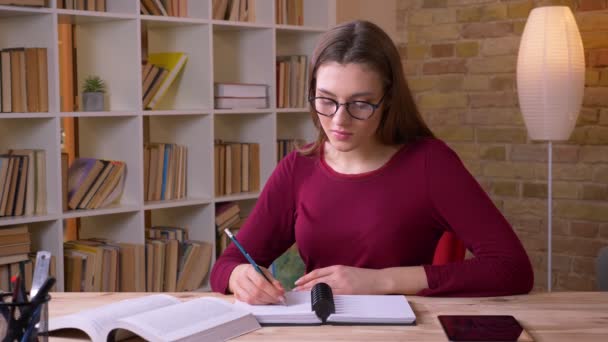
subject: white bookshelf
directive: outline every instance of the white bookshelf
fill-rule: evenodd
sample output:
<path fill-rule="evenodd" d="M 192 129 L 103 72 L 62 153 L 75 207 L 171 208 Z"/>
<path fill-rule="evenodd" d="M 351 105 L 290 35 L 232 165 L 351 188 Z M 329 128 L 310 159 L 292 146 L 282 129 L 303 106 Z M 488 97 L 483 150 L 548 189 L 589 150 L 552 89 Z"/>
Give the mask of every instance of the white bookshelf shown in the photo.
<path fill-rule="evenodd" d="M 0 227 L 21 224 L 29 224 L 32 240 L 32 250 L 44 249 L 52 252 L 57 258 L 57 289 L 63 291 L 63 232 L 65 219 L 80 218 L 80 237 L 103 237 L 122 242 L 144 243 L 145 213 L 150 210 L 152 225 L 175 225 L 187 227 L 191 238 L 215 243 L 214 215 L 216 203 L 227 201 L 240 201 L 246 213 L 251 210 L 259 193 L 245 193 L 214 197 L 214 139 L 260 143 L 260 185 L 264 185 L 276 166 L 276 139 L 313 139 L 315 135 L 307 108 L 276 108 L 275 60 L 277 55 L 300 54 L 311 56 L 313 47 L 320 34 L 335 24 L 335 0 L 304 0 L 304 26 L 275 25 L 274 0 L 256 0 L 256 22 L 234 22 L 211 19 L 211 0 L 188 0 L 188 18 L 139 15 L 139 0 L 107 0 L 107 13 L 57 9 L 54 0 L 50 0 L 50 7 L 41 9 L 24 7 L 0 6 L 0 49 L 15 47 L 46 47 L 48 52 L 49 94 L 49 113 L 0 113 L 0 154 L 11 148 L 46 149 L 47 215 L 0 218 Z M 127 166 L 126 186 L 119 204 L 98 210 L 62 210 L 60 120 L 65 117 L 79 117 L 78 155 L 82 156 L 125 161 Z M 187 180 L 187 198 L 164 201 L 144 201 L 143 150 L 145 121 L 149 122 L 149 141 L 186 145 L 188 149 Z M 105 112 L 60 112 L 58 44 L 58 23 L 74 23 L 76 32 L 78 89 L 89 74 L 99 75 L 107 84 Z M 164 51 L 181 51 L 188 55 L 187 65 L 156 110 L 143 110 L 142 105 L 141 52 L 142 26 L 148 29 L 148 53 Z M 217 110 L 213 108 L 213 82 L 234 82 L 263 83 L 269 86 L 269 109 Z M 200 290 L 209 290 L 208 279 Z"/>

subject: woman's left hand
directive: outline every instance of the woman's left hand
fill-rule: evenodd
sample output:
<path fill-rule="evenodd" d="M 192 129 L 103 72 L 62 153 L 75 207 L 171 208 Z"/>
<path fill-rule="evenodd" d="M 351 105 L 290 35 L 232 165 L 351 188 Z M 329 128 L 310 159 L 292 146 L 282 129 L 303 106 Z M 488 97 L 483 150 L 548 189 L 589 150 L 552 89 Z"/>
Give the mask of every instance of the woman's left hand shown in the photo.
<path fill-rule="evenodd" d="M 337 265 L 328 267 L 317 269 L 299 278 L 295 283 L 295 291 L 311 290 L 314 285 L 321 282 L 327 283 L 332 289 L 333 293 L 338 294 L 378 294 L 385 293 L 384 289 L 386 284 L 382 283 L 383 279 L 380 275 L 381 270 L 359 268 L 340 265 Z"/>

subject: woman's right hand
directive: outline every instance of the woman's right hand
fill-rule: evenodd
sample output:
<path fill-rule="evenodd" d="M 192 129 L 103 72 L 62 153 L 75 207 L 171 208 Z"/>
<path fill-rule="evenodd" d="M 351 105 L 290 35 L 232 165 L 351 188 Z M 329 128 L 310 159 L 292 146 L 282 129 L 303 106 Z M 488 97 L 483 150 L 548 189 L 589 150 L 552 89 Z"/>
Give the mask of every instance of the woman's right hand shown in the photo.
<path fill-rule="evenodd" d="M 234 268 L 229 279 L 229 291 L 233 293 L 238 300 L 251 304 L 272 304 L 284 301 L 285 291 L 279 281 L 275 279 L 269 271 L 265 268 L 260 266 L 260 268 L 272 282 L 271 284 L 249 264 L 240 264 Z"/>

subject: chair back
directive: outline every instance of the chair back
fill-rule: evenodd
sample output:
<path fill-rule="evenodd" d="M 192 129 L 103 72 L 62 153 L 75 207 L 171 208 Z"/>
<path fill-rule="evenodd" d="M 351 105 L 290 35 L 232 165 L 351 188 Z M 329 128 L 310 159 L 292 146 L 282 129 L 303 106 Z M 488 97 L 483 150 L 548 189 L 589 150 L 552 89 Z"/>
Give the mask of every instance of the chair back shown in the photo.
<path fill-rule="evenodd" d="M 597 258 L 596 267 L 597 286 L 600 291 L 608 291 L 608 246 L 604 246 L 600 251 Z"/>
<path fill-rule="evenodd" d="M 441 265 L 446 264 L 452 262 L 460 261 L 464 260 L 465 254 L 466 249 L 463 243 L 452 233 L 448 231 L 444 232 L 437 245 L 435 252 L 433 261 L 433 265 Z"/>

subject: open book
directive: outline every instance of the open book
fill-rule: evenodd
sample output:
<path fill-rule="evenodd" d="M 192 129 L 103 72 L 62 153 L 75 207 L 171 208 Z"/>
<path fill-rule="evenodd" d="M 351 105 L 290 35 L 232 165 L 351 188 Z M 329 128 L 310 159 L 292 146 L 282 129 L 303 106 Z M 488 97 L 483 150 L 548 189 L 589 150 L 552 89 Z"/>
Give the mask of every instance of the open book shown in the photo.
<path fill-rule="evenodd" d="M 286 305 L 252 305 L 236 300 L 235 306 L 251 312 L 261 325 L 318 325 L 322 324 L 343 325 L 413 325 L 416 321 L 415 315 L 404 295 L 332 295 L 331 291 L 327 292 L 320 291 L 316 284 L 311 291 L 286 292 Z M 324 310 L 323 306 L 316 306 L 314 302 L 321 298 L 321 304 L 327 303 L 335 309 L 323 315 L 320 311 Z"/>
<path fill-rule="evenodd" d="M 125 300 L 100 307 L 81 311 L 77 313 L 49 319 L 49 332 L 64 329 L 78 329 L 83 331 L 94 341 L 105 341 L 109 338 L 119 340 L 135 334 L 148 341 L 218 341 L 227 340 L 258 329 L 260 325 L 250 313 L 235 306 L 223 300 L 215 298 L 201 298 L 183 302 L 176 298 L 168 295 L 160 294 Z"/>

